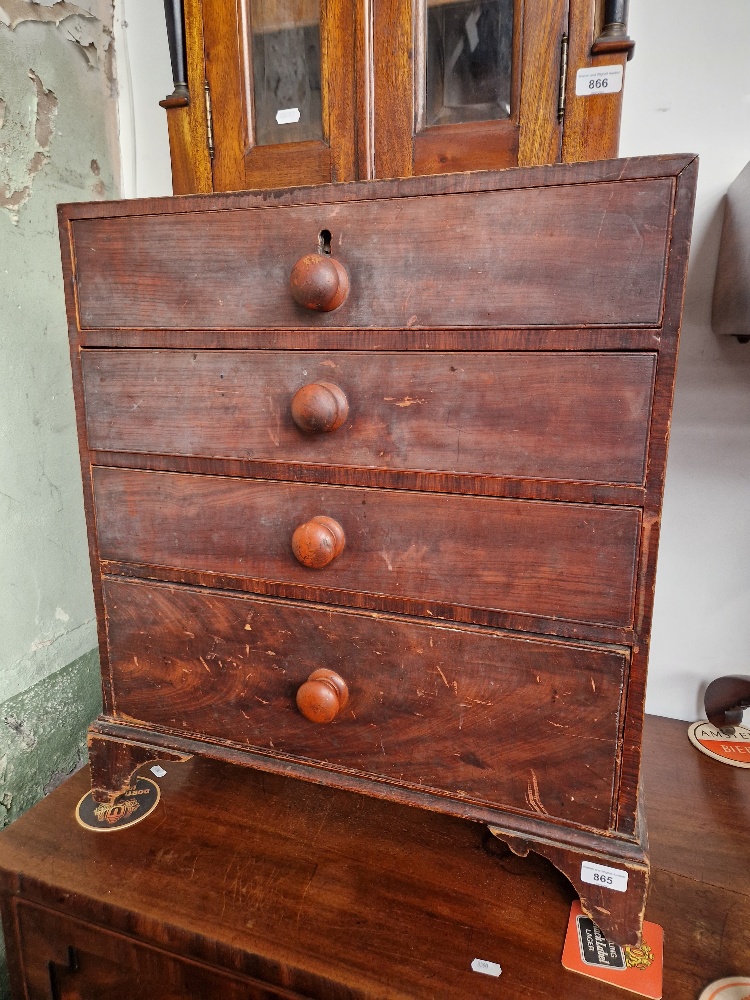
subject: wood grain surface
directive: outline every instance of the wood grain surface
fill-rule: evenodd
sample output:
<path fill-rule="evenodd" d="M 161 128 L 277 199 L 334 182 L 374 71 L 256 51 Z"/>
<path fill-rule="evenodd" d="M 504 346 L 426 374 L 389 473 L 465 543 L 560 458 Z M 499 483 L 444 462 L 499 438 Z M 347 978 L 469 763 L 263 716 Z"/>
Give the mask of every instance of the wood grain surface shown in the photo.
<path fill-rule="evenodd" d="M 93 478 L 101 559 L 325 588 L 335 604 L 338 590 L 368 594 L 548 616 L 625 627 L 632 621 L 636 562 L 641 516 L 636 509 L 543 503 L 136 471 L 95 467 Z M 340 557 L 320 571 L 303 567 L 293 558 L 291 537 L 297 527 L 318 514 L 333 518 L 342 525 L 348 544 Z"/>
<path fill-rule="evenodd" d="M 457 474 L 637 485 L 643 483 L 655 360 L 654 354 L 481 353 L 412 355 L 402 354 L 210 351 L 84 351 L 82 355 L 89 447 L 103 451 L 402 470 L 450 472 Z M 291 399 L 304 385 L 334 380 L 350 403 L 348 421 L 330 434 L 302 433 L 292 418 Z"/>
<path fill-rule="evenodd" d="M 202 0 L 183 0 L 186 51 L 188 71 L 189 105 L 185 107 L 171 107 L 166 110 L 169 139 L 172 179 L 172 190 L 174 195 L 183 195 L 195 193 L 210 193 L 213 189 L 212 163 L 209 155 L 205 87 Z"/>
<path fill-rule="evenodd" d="M 560 958 L 573 891 L 565 879 L 540 857 L 514 858 L 478 824 L 197 758 L 185 765 L 165 765 L 161 801 L 153 817 L 126 831 L 101 837 L 80 829 L 72 816 L 75 804 L 88 788 L 88 774 L 80 772 L 0 834 L 0 876 L 9 960 L 18 996 L 23 996 L 23 976 L 49 991 L 49 965 L 72 995 L 98 1000 L 137 989 L 155 1000 L 177 1000 L 185 974 L 228 991 L 233 977 L 241 978 L 249 999 L 261 980 L 270 993 L 327 1000 L 496 1000 L 500 991 L 516 1000 L 604 1000 L 621 992 L 563 969 Z M 750 873 L 745 861 L 750 849 L 750 787 L 739 771 L 703 756 L 687 742 L 687 723 L 648 717 L 645 730 L 644 775 L 653 862 L 653 882 L 646 916 L 666 931 L 664 997 L 668 1000 L 695 1000 L 708 982 L 748 972 Z M 500 980 L 470 971 L 476 957 L 500 964 Z M 78 971 L 70 965 L 69 945 L 74 947 Z"/>
<path fill-rule="evenodd" d="M 607 183 L 442 195 L 428 200 L 420 197 L 299 206 L 278 210 L 201 211 L 196 204 L 190 214 L 153 214 L 73 222 L 80 326 L 157 328 L 342 327 L 515 326 L 657 325 L 661 315 L 666 248 L 673 195 L 673 180 L 665 178 L 612 184 Z M 350 273 L 351 289 L 347 301 L 332 314 L 314 314 L 293 302 L 288 280 L 296 260 L 316 249 L 323 228 L 332 233 L 332 250 Z"/>
<path fill-rule="evenodd" d="M 697 162 L 682 156 L 254 193 L 62 207 L 66 296 L 103 664 L 105 711 L 90 731 L 97 789 L 115 793 L 121 775 L 155 752 L 206 755 L 296 776 L 497 825 L 516 847 L 542 851 L 575 882 L 583 851 L 643 875 L 625 905 L 605 906 L 607 924 L 629 940 L 637 936 L 647 864 L 639 780 L 643 708 L 667 442 Z M 112 684 L 101 575 L 122 587 L 200 588 L 213 602 L 278 598 L 285 611 L 325 603 L 331 622 L 339 615 L 396 615 L 397 627 L 446 629 L 485 636 L 488 628 L 514 629 L 536 643 L 562 645 L 553 636 L 575 641 L 599 656 L 622 656 L 622 729 L 601 760 L 615 795 L 610 830 L 521 806 L 471 804 L 457 784 L 428 791 L 393 777 L 227 739 L 187 729 L 173 708 L 174 727 L 111 713 L 139 653 Z M 294 305 L 286 286 L 293 264 L 316 248 L 322 228 L 332 231 L 332 252 L 351 274 L 351 293 L 340 309 L 326 317 Z M 306 378 L 330 382 L 345 381 L 348 415 L 323 440 L 305 439 L 281 418 Z M 318 515 L 336 519 L 347 538 L 343 553 L 322 569 L 303 568 L 291 554 L 292 533 Z M 252 370 L 269 409 L 249 428 L 241 396 Z M 98 376 L 91 359 L 118 365 L 126 354 L 85 353 L 93 347 L 138 349 L 109 387 Z M 200 386 L 213 388 L 214 407 L 236 432 L 235 438 L 212 425 L 213 414 L 193 406 Z M 503 751 L 504 730 L 488 727 L 478 761 Z M 189 384 L 163 361 L 187 358 L 200 374 Z M 486 450 L 498 427 L 518 443 L 517 450 Z M 350 723 L 346 706 L 330 724 L 308 726 L 329 736 Z M 286 706 L 298 725 L 292 699 L 273 689 L 269 702 Z M 215 689 L 231 704 L 237 693 L 219 674 Z M 570 741 L 557 747 L 558 769 L 571 762 Z M 425 373 L 438 388 L 438 409 L 423 390 Z M 84 413 L 91 404 L 89 429 L 103 447 L 90 451 Z M 438 465 L 437 424 L 449 457 Z M 268 358 L 287 351 L 289 374 Z M 322 462 L 300 450 L 330 448 Z M 176 417 L 165 417 L 160 398 L 175 408 Z M 244 438 L 255 451 L 243 455 L 236 443 Z M 381 388 L 389 379 L 399 384 L 399 394 Z M 203 687 L 205 716 L 215 710 Z M 450 350 L 456 372 L 441 367 Z M 548 791 L 537 776 L 543 809 Z"/>
<path fill-rule="evenodd" d="M 356 175 L 354 64 L 352 38 L 356 16 L 355 5 L 348 0 L 325 0 L 320 4 L 321 16 L 320 56 L 321 60 L 322 139 L 266 145 L 258 145 L 254 124 L 254 82 L 251 58 L 252 30 L 250 5 L 228 4 L 218 0 L 202 0 L 205 47 L 205 74 L 211 90 L 216 154 L 213 163 L 214 191 L 227 191 L 354 180 Z"/>
<path fill-rule="evenodd" d="M 266 752 L 320 763 L 323 768 L 359 771 L 402 785 L 607 829 L 612 805 L 615 753 L 627 656 L 620 650 L 521 638 L 489 630 L 461 628 L 299 604 L 108 579 L 104 587 L 116 716 Z M 294 700 L 310 673 L 322 667 L 337 672 L 349 688 L 349 702 L 332 724 L 316 725 L 302 717 Z"/>

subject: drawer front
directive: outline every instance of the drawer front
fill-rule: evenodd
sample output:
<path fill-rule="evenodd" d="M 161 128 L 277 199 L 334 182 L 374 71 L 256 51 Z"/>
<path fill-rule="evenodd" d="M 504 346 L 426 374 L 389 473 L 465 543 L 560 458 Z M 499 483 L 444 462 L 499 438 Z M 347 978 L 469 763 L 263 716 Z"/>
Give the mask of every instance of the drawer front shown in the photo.
<path fill-rule="evenodd" d="M 632 619 L 640 513 L 635 509 L 312 485 L 107 468 L 94 469 L 95 509 L 101 559 L 326 589 L 335 602 L 337 590 L 626 627 Z M 311 569 L 296 561 L 290 545 L 295 528 L 322 514 L 342 525 L 347 540 L 342 553 L 322 569 Z"/>
<path fill-rule="evenodd" d="M 316 327 L 374 328 L 659 325 L 674 185 L 670 177 L 429 196 L 415 196 L 312 205 L 250 207 L 74 221 L 72 225 L 80 321 L 82 328 L 209 329 Z M 297 260 L 315 250 L 322 230 L 331 232 L 333 254 L 349 272 L 350 292 L 344 304 L 329 314 L 298 307 L 290 295 L 289 276 Z"/>
<path fill-rule="evenodd" d="M 346 352 L 313 353 L 254 351 L 82 351 L 89 446 L 104 451 L 302 463 L 371 468 L 640 485 L 644 476 L 656 355 L 616 353 L 533 353 L 389 354 Z M 329 433 L 302 433 L 292 418 L 291 401 L 298 389 L 317 382 L 334 383 L 344 391 L 348 404 L 348 419 Z"/>
<path fill-rule="evenodd" d="M 610 820 L 627 655 L 616 649 L 527 639 L 488 629 L 430 624 L 395 617 L 337 610 L 288 601 L 230 596 L 183 587 L 109 579 L 104 586 L 116 714 L 177 731 L 226 740 L 272 755 L 279 754 L 428 791 L 606 828 Z M 329 725 L 310 722 L 296 709 L 296 691 L 320 667 L 336 671 L 348 685 L 349 702 Z"/>
<path fill-rule="evenodd" d="M 129 935 L 121 934 L 21 900 L 14 907 L 27 997 L 37 1000 L 52 998 L 56 1000 L 130 1000 L 138 996 L 151 1000 L 179 1000 L 183 998 L 220 998 L 224 1000 L 306 1000 L 301 994 L 217 969 L 196 961 L 164 951 Z M 142 913 L 130 914 L 136 928 Z M 106 863 L 113 866 L 117 863 L 111 859 Z M 69 893 L 57 890 L 65 898 Z"/>

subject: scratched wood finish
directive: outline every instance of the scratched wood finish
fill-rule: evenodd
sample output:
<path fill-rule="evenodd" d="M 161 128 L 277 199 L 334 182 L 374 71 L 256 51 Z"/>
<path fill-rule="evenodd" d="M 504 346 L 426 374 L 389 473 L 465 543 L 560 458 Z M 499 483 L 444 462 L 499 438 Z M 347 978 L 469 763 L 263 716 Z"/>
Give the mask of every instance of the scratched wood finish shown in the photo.
<path fill-rule="evenodd" d="M 260 460 L 268 462 L 446 472 L 498 477 L 533 478 L 636 485 L 643 483 L 650 408 L 656 361 L 655 354 L 527 354 L 514 352 L 490 354 L 397 354 L 210 351 L 84 351 L 82 357 L 89 445 L 94 449 L 113 452 Z M 329 433 L 303 433 L 292 420 L 291 400 L 302 386 L 332 380 L 346 395 L 350 412 L 344 425 Z"/>
<path fill-rule="evenodd" d="M 631 623 L 640 517 L 635 509 L 412 493 L 100 468 L 93 469 L 100 557 L 107 560 L 189 569 L 244 578 L 257 578 L 327 589 L 334 604 L 337 591 L 378 594 L 621 626 Z M 345 529 L 346 549 L 332 564 L 318 571 L 301 566 L 292 555 L 291 538 L 296 528 L 318 514 L 333 518 Z"/>
<path fill-rule="evenodd" d="M 266 752 L 320 763 L 322 767 L 355 771 L 404 785 L 606 829 L 611 811 L 623 681 L 627 660 L 623 651 L 527 639 L 496 631 L 453 627 L 304 605 L 106 579 L 105 594 L 116 716 Z M 315 669 L 332 669 L 344 679 L 349 691 L 349 702 L 332 723 L 319 725 L 304 718 L 294 702 L 297 691 Z"/>
<path fill-rule="evenodd" d="M 673 180 L 668 179 L 478 192 L 466 196 L 417 197 L 289 207 L 280 214 L 267 208 L 217 212 L 198 202 L 191 213 L 135 215 L 73 222 L 80 324 L 84 327 L 193 328 L 303 327 L 560 326 L 658 324 L 661 316 L 666 249 L 673 196 Z M 323 228 L 332 233 L 332 252 L 350 273 L 351 287 L 347 301 L 331 314 L 307 310 L 293 302 L 288 277 L 298 259 L 315 250 Z"/>
<path fill-rule="evenodd" d="M 610 932 L 630 941 L 637 937 L 648 863 L 639 787 L 643 708 L 666 453 L 697 162 L 684 156 L 430 177 L 209 198 L 64 206 L 61 213 L 65 290 L 102 656 L 105 711 L 90 732 L 97 796 L 106 799 L 122 788 L 122 774 L 153 754 L 206 755 L 284 773 L 459 816 L 493 823 L 521 849 L 540 850 L 572 878 L 586 852 L 641 873 L 630 896 L 599 910 Z M 328 770 L 314 759 L 272 757 L 230 742 L 112 716 L 118 693 L 109 670 L 101 571 L 133 578 L 268 597 L 404 616 L 491 627 L 516 630 L 537 641 L 617 644 L 629 656 L 621 733 L 613 752 L 614 795 L 612 827 L 574 825 L 539 813 L 470 804 L 460 798 L 366 777 L 364 771 Z M 88 450 L 81 349 L 94 346 L 144 349 L 240 352 L 262 358 L 264 350 L 288 351 L 290 368 L 298 354 L 330 350 L 333 360 L 353 351 L 428 357 L 434 352 L 526 352 L 517 365 L 532 372 L 538 355 L 603 352 L 648 352 L 657 357 L 652 402 L 641 415 L 648 424 L 645 476 L 638 485 L 389 468 L 156 453 Z M 306 314 L 288 323 L 276 307 L 269 320 L 268 282 L 269 266 L 286 282 L 297 252 L 285 263 L 269 222 L 257 245 L 247 219 L 274 219 L 285 240 L 295 212 L 347 219 L 379 200 L 387 218 L 365 261 L 347 255 L 353 240 L 333 241 L 333 253 L 350 272 L 352 293 L 341 309 L 328 316 Z M 477 265 L 476 240 L 486 240 L 489 222 L 451 248 L 451 275 L 438 238 L 423 240 L 430 223 L 414 229 L 422 271 L 391 273 L 390 246 L 408 238 L 409 207 L 421 203 L 424 219 L 444 228 L 446 199 L 474 207 L 484 196 L 492 213 L 515 190 L 524 206 L 529 252 L 523 257 L 529 295 L 501 290 L 497 269 L 485 280 L 465 267 Z M 272 565 L 304 576 L 297 582 L 253 575 L 244 562 L 253 533 L 266 538 L 299 489 L 316 499 L 360 495 L 353 528 L 345 510 L 300 509 L 288 532 L 317 515 L 335 516 L 347 532 L 342 555 L 320 571 L 302 569 L 287 548 L 272 554 Z M 140 234 L 155 220 L 165 233 L 192 233 L 194 257 L 184 257 L 187 240 L 179 237 L 173 270 L 170 244 L 127 247 L 149 258 L 147 275 L 141 270 L 130 287 L 143 327 L 124 328 L 121 315 L 110 318 L 103 270 L 97 326 L 86 327 L 86 267 L 80 261 L 118 260 L 109 271 L 121 294 L 130 218 Z M 400 559 L 424 533 L 436 556 L 426 580 L 413 559 L 389 571 L 373 530 L 401 532 Z M 583 206 L 588 228 L 567 227 L 574 236 L 605 234 L 606 243 L 578 241 L 567 287 L 559 277 L 572 246 L 553 240 L 561 200 Z M 630 206 L 648 191 L 655 206 L 641 233 L 649 281 L 628 254 L 633 215 L 617 214 L 629 234 L 623 235 L 605 205 Z M 485 510 L 518 511 L 510 545 L 484 522 Z M 255 313 L 235 326 L 219 301 L 237 302 L 252 287 Z M 608 327 L 610 303 L 639 299 L 643 311 Z M 199 245 L 225 273 L 212 290 L 197 266 Z M 244 490 L 268 492 L 244 532 L 245 507 L 235 500 Z M 190 482 L 191 489 L 132 491 L 121 484 Z M 245 243 L 207 239 L 215 224 L 223 235 L 242 230 Z M 368 283 L 380 296 L 361 307 L 354 292 Z M 519 218 L 498 209 L 495 216 L 510 234 L 519 226 Z M 99 543 L 116 542 L 118 558 L 100 560 Z M 508 551 L 516 574 L 496 585 Z M 522 610 L 497 610 L 514 589 Z M 551 309 L 542 288 L 554 289 L 562 311 Z M 549 305 L 548 322 L 538 326 L 540 301 Z M 599 264 L 608 251 L 615 264 L 603 275 Z M 381 327 L 359 321 L 367 307 Z M 315 241 L 322 225 L 316 217 L 308 235 Z M 611 395 L 616 400 L 621 381 L 613 372 Z M 359 546 L 367 564 L 354 573 Z M 588 525 L 572 530 L 576 510 Z M 347 591 L 330 582 L 348 574 Z M 576 262 L 587 257 L 585 282 Z M 580 529 L 591 544 L 575 545 Z M 438 551 L 450 531 L 449 553 Z M 213 565 L 218 538 L 220 573 Z M 488 297 L 492 318 L 481 315 Z M 428 270 L 432 253 L 441 267 Z M 587 394 L 571 373 L 576 392 Z M 548 245 L 560 256 L 551 264 Z"/>
<path fill-rule="evenodd" d="M 35 998 L 50 997 L 61 1000 L 107 1000 L 115 996 L 128 1000 L 142 994 L 152 1000 L 179 1000 L 186 997 L 198 999 L 220 997 L 224 1000 L 294 1000 L 300 995 L 282 988 L 275 989 L 263 983 L 221 972 L 202 963 L 192 962 L 135 941 L 125 935 L 102 931 L 86 923 L 60 915 L 45 907 L 20 901 L 14 908 L 20 951 L 27 973 L 27 995 Z M 47 962 L 39 961 L 40 956 L 46 956 Z"/>
<path fill-rule="evenodd" d="M 0 834 L 0 881 L 7 947 L 15 994 L 50 996 L 50 974 L 77 1000 L 132 996 L 135 989 L 155 1000 L 175 1000 L 212 974 L 211 987 L 202 996 L 225 996 L 238 978 L 246 985 L 241 997 L 254 999 L 259 980 L 270 993 L 322 1000 L 455 1000 L 460 997 L 497 1000 L 499 980 L 471 972 L 470 963 L 478 955 L 502 965 L 502 990 L 515 1000 L 600 1000 L 621 995 L 612 988 L 563 970 L 560 955 L 573 891 L 543 858 L 511 856 L 477 824 L 197 758 L 181 766 L 167 765 L 156 814 L 123 834 L 99 837 L 78 828 L 73 818 L 74 805 L 89 788 L 85 771 L 75 775 Z M 646 717 L 644 775 L 651 840 L 653 881 L 646 916 L 666 929 L 664 996 L 672 1000 L 694 1000 L 713 979 L 745 973 L 750 946 L 750 872 L 748 868 L 750 784 L 735 780 L 740 772 L 700 755 L 687 741 L 685 722 Z"/>

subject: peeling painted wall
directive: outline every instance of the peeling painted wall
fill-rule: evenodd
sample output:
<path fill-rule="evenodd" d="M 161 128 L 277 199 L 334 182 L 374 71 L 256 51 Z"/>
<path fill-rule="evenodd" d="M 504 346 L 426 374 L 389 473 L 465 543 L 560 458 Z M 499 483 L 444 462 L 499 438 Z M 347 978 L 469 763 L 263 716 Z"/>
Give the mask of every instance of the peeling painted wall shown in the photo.
<path fill-rule="evenodd" d="M 92 649 L 96 642 L 77 450 L 55 206 L 61 201 L 97 199 L 116 195 L 117 134 L 112 36 L 112 7 L 109 0 L 34 3 L 29 0 L 0 0 L 0 639 L 0 704 Z"/>
<path fill-rule="evenodd" d="M 112 197 L 117 193 L 118 146 L 112 32 L 113 13 L 110 0 L 57 1 L 0 0 L 0 828 L 8 823 L 79 765 L 85 752 L 84 730 L 100 704 L 95 626 L 74 415 L 56 214 L 57 202 Z M 9 996 L 0 958 L 0 999 Z"/>
<path fill-rule="evenodd" d="M 79 758 L 83 728 L 99 704 L 98 679 L 91 667 L 96 638 L 76 437 L 56 215 L 57 202 L 116 196 L 118 153 L 111 0 L 45 1 L 0 0 L 0 825 L 41 796 L 61 767 L 71 769 Z"/>

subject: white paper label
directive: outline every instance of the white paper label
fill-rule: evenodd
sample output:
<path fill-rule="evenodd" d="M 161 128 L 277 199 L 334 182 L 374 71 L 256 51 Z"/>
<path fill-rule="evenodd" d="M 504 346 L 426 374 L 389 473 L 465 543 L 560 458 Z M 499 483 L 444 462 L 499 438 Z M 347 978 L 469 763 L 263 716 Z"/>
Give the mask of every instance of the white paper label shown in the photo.
<path fill-rule="evenodd" d="M 581 878 L 583 882 L 620 892 L 626 892 L 628 881 L 628 872 L 603 865 L 585 861 L 581 867 Z"/>
<path fill-rule="evenodd" d="M 576 96 L 589 96 L 598 94 L 617 93 L 622 90 L 623 76 L 623 68 L 620 64 L 579 69 L 576 76 Z"/>
<path fill-rule="evenodd" d="M 276 122 L 280 125 L 293 123 L 297 123 L 300 119 L 300 110 L 297 108 L 279 109 L 276 114 Z"/>
<path fill-rule="evenodd" d="M 502 971 L 501 966 L 495 963 L 483 960 L 477 958 L 472 961 L 471 965 L 472 971 L 495 977 L 499 977 Z"/>
<path fill-rule="evenodd" d="M 151 772 L 157 777 L 161 777 L 165 776 L 167 772 L 158 764 L 150 768 Z"/>

